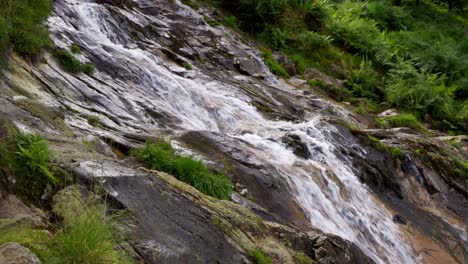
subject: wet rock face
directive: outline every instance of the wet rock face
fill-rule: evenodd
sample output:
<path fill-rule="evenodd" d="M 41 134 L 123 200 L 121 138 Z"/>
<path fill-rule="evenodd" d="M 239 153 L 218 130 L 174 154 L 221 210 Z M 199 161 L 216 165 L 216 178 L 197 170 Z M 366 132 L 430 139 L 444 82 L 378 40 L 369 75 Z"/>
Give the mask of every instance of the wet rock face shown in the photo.
<path fill-rule="evenodd" d="M 285 136 L 282 138 L 283 143 L 284 143 L 290 147 L 296 155 L 300 157 L 305 159 L 309 159 L 311 155 L 307 146 L 304 142 L 302 142 L 299 136 L 294 134 L 290 134 Z"/>
<path fill-rule="evenodd" d="M 302 232 L 289 227 L 283 226 L 278 224 L 270 223 L 269 226 L 276 235 L 282 239 L 285 243 L 289 243 L 295 250 L 302 251 L 317 263 L 324 264 L 375 264 L 375 262 L 364 254 L 356 245 L 339 237 L 331 235 L 326 235 L 320 232 L 316 231 Z"/>
<path fill-rule="evenodd" d="M 229 164 L 230 171 L 235 181 L 239 182 L 249 190 L 250 198 L 269 212 L 259 211 L 259 215 L 266 220 L 284 223 L 288 222 L 303 227 L 310 227 L 310 223 L 303 211 L 292 196 L 289 188 L 281 178 L 275 174 L 275 169 L 267 166 L 259 166 L 249 163 L 247 159 L 248 154 L 237 147 L 233 141 L 228 138 L 219 136 L 211 133 L 197 132 L 188 132 L 181 136 L 180 140 L 184 142 L 193 149 L 197 150 L 219 164 Z M 301 143 L 303 152 L 308 148 Z M 219 167 L 220 171 L 224 168 Z"/>
<path fill-rule="evenodd" d="M 38 257 L 27 248 L 24 247 L 17 243 L 9 242 L 11 243 L 6 243 L 0 246 L 0 263 L 5 264 L 42 264 Z"/>
<path fill-rule="evenodd" d="M 7 225 L 19 224 L 19 225 L 36 227 L 40 228 L 45 226 L 44 222 L 40 214 L 40 210 L 36 208 L 26 206 L 17 196 L 10 194 L 6 193 L 2 193 L 0 188 L 0 219 L 8 219 Z"/>
<path fill-rule="evenodd" d="M 84 161 L 72 168 L 82 177 L 87 179 L 91 182 L 98 182 L 111 200 L 111 205 L 120 209 L 125 209 L 129 211 L 128 218 L 124 220 L 124 228 L 130 239 L 132 246 L 145 263 L 242 263 L 243 257 L 234 246 L 227 241 L 224 234 L 214 223 L 210 214 L 188 199 L 182 194 L 157 177 L 146 173 L 129 168 L 122 164 L 108 161 Z M 109 170 L 113 173 L 102 176 L 101 172 Z M 91 163 L 95 164 L 102 169 L 96 171 Z M 75 192 L 71 189 L 62 193 Z"/>

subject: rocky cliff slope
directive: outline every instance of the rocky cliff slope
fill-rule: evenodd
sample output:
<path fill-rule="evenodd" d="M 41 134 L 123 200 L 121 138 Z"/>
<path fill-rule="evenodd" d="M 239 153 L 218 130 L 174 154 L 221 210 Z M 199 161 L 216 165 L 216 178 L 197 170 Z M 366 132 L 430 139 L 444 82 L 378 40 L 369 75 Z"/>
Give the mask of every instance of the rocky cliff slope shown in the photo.
<path fill-rule="evenodd" d="M 456 161 L 468 159 L 467 139 L 463 136 L 449 137 L 434 131 L 417 132 L 409 128 L 375 129 L 371 118 L 355 113 L 352 107 L 324 97 L 300 78 L 280 79 L 271 74 L 260 58 L 257 45 L 235 31 L 208 22 L 215 18 L 215 10 L 206 6 L 194 10 L 178 1 L 154 0 L 89 1 L 57 0 L 54 4 L 54 12 L 47 21 L 54 44 L 66 50 L 74 44 L 81 48 L 78 60 L 95 65 L 93 73 L 70 73 L 48 52 L 33 64 L 12 53 L 0 84 L 1 138 L 7 137 L 12 128 L 25 132 L 39 134 L 47 138 L 54 153 L 55 162 L 70 175 L 65 188 L 52 200 L 53 193 L 44 193 L 42 202 L 44 213 L 13 195 L 15 178 L 2 179 L 0 219 L 8 219 L 8 225 L 26 222 L 37 228 L 47 228 L 58 216 L 50 211 L 60 200 L 69 201 L 81 189 L 92 191 L 107 199 L 111 209 L 127 211 L 120 224 L 124 234 L 128 234 L 128 244 L 121 247 L 139 263 L 256 263 L 250 252 L 259 249 L 276 263 L 401 263 L 468 263 L 468 179 Z M 165 173 L 145 169 L 128 155 L 129 149 L 141 146 L 148 138 L 169 136 L 178 150 L 196 155 L 213 168 L 227 171 L 236 189 L 229 201 L 223 201 L 203 194 Z M 19 245 L 0 245 L 0 261 L 4 251 Z M 325 82 L 330 79 L 321 73 L 315 77 Z M 19 254 L 31 254 L 18 249 Z"/>

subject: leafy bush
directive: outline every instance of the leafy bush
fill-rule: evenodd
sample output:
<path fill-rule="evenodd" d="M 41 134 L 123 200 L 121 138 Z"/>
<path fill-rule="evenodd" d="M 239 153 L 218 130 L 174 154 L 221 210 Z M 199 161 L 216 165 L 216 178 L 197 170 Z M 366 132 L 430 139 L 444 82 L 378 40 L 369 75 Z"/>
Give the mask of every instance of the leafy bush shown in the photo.
<path fill-rule="evenodd" d="M 411 21 L 411 17 L 405 9 L 404 11 L 404 7 L 394 6 L 388 1 L 375 1 L 366 3 L 363 7 L 363 11 L 361 15 L 363 17 L 369 18 L 375 21 L 378 27 L 383 30 L 402 30 L 406 29 L 408 25 Z"/>
<path fill-rule="evenodd" d="M 14 137 L 14 143 L 16 147 L 16 151 L 13 158 L 13 169 L 16 176 L 16 187 L 18 191 L 33 199 L 40 197 L 44 189 L 48 186 L 53 186 L 59 183 L 59 179 L 53 173 L 54 169 L 51 164 L 52 154 L 48 147 L 48 142 L 40 136 L 32 134 L 25 134 L 17 133 Z"/>
<path fill-rule="evenodd" d="M 39 54 L 41 50 L 50 44 L 47 28 L 41 24 L 51 11 L 52 7 L 52 1 L 48 0 L 38 0 L 34 1 L 26 0 L 0 0 L 0 5 L 2 8 L 0 11 L 0 45 L 1 51 L 5 50 L 6 46 L 12 44 L 15 50 L 22 55 L 33 57 Z"/>
<path fill-rule="evenodd" d="M 384 93 L 380 87 L 379 77 L 377 73 L 372 67 L 372 63 L 364 61 L 363 60 L 357 69 L 353 69 L 347 72 L 347 78 L 345 84 L 351 91 L 355 97 L 360 97 L 372 99 L 378 99 L 382 97 Z"/>
<path fill-rule="evenodd" d="M 426 72 L 420 72 L 410 65 L 406 63 L 406 67 L 390 71 L 390 78 L 387 87 L 387 100 L 398 107 L 412 111 L 424 113 L 428 113 L 437 118 L 444 119 L 444 118 L 451 119 L 454 112 L 454 104 L 453 97 L 454 87 L 447 87 L 445 84 L 445 77 L 437 74 L 433 74 Z"/>
<path fill-rule="evenodd" d="M 176 154 L 169 141 L 164 139 L 157 139 L 153 141 L 148 141 L 143 148 L 133 150 L 132 154 L 138 158 L 142 162 L 151 169 L 158 170 L 172 174 L 178 179 L 193 186 L 202 193 L 221 199 L 228 199 L 232 191 L 232 183 L 226 175 L 212 172 L 206 165 L 190 156 L 181 156 Z"/>
<path fill-rule="evenodd" d="M 55 57 L 59 60 L 60 64 L 68 71 L 74 73 L 85 72 L 83 73 L 90 74 L 94 70 L 94 66 L 91 64 L 85 64 L 81 62 L 77 59 L 71 54 L 67 51 L 62 49 L 59 49 L 54 52 Z"/>

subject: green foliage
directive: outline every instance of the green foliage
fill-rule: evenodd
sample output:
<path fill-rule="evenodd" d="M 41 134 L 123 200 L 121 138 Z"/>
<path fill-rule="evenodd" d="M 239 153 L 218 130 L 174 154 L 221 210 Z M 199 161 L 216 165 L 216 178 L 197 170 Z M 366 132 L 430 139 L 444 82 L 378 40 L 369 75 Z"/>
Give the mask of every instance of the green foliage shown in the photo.
<path fill-rule="evenodd" d="M 71 52 L 75 54 L 77 54 L 81 53 L 81 47 L 75 43 L 73 43 L 70 48 Z"/>
<path fill-rule="evenodd" d="M 197 1 L 195 0 L 181 0 L 181 2 L 185 4 L 186 5 L 187 5 L 196 10 L 198 10 L 200 7 Z"/>
<path fill-rule="evenodd" d="M 42 25 L 43 20 L 48 16 L 52 8 L 52 0 L 39 0 L 35 1 L 25 0 L 0 0 L 0 6 L 2 7 L 0 11 L 0 51 L 3 52 L 12 43 L 14 50 L 23 55 L 31 57 L 37 56 L 41 50 L 50 44 L 50 40 L 48 36 L 48 32 L 46 27 Z"/>
<path fill-rule="evenodd" d="M 229 27 L 234 29 L 235 30 L 239 30 L 240 25 L 238 20 L 237 17 L 236 17 L 232 15 L 227 15 L 223 17 L 223 24 Z"/>
<path fill-rule="evenodd" d="M 400 158 L 400 159 L 404 157 L 404 153 L 403 152 L 400 148 L 396 147 L 394 147 L 390 149 L 390 152 L 393 158 Z"/>
<path fill-rule="evenodd" d="M 377 149 L 382 151 L 386 151 L 388 148 L 388 146 L 380 141 L 380 140 L 372 136 L 368 135 L 369 143 Z"/>
<path fill-rule="evenodd" d="M 228 199 L 232 191 L 232 184 L 230 180 L 226 175 L 212 172 L 209 168 L 200 161 L 190 156 L 181 156 L 176 154 L 169 141 L 164 139 L 155 139 L 157 140 L 147 142 L 143 148 L 133 150 L 131 154 L 137 157 L 142 162 L 151 169 L 169 173 L 175 176 L 176 178 L 193 186 L 201 192 L 219 199 Z"/>
<path fill-rule="evenodd" d="M 357 97 L 373 99 L 379 99 L 384 93 L 380 88 L 379 76 L 372 67 L 372 63 L 364 61 L 363 60 L 357 69 L 353 69 L 347 72 L 347 78 L 344 84 L 350 89 L 353 96 Z"/>
<path fill-rule="evenodd" d="M 188 70 L 192 70 L 192 65 L 190 63 L 186 62 L 184 62 L 183 65 L 184 68 Z"/>
<path fill-rule="evenodd" d="M 243 29 L 252 32 L 272 48 L 282 51 L 291 56 L 301 74 L 307 67 L 314 67 L 333 74 L 342 74 L 331 71 L 329 65 L 338 65 L 344 68 L 345 83 L 353 98 L 367 98 L 376 102 L 387 101 L 399 108 L 420 114 L 427 113 L 444 124 L 450 123 L 456 129 L 461 129 L 467 117 L 468 110 L 461 115 L 455 115 L 461 110 L 468 109 L 465 104 L 457 103 L 466 101 L 468 93 L 468 39 L 458 18 L 430 4 L 410 5 L 399 7 L 386 0 L 370 2 L 348 0 L 331 2 L 323 0 L 317 2 L 309 1 L 279 0 L 275 1 L 257 0 L 239 0 L 235 1 L 219 1 L 221 6 L 230 11 L 238 18 Z M 285 76 L 284 71 L 269 60 L 268 65 L 277 74 Z M 353 54 L 363 62 L 357 62 L 347 54 Z"/>
<path fill-rule="evenodd" d="M 415 68 L 410 65 L 406 64 L 404 68 L 402 64 L 399 69 L 391 70 L 387 88 L 387 100 L 400 108 L 415 112 L 428 113 L 437 118 L 441 119 L 446 118 L 451 119 L 455 112 L 453 97 L 454 87 L 447 87 L 445 84 L 445 77 L 437 74 L 433 74 L 426 72 L 418 72 Z"/>
<path fill-rule="evenodd" d="M 260 249 L 256 249 L 252 251 L 251 250 L 250 254 L 254 260 L 254 263 L 257 264 L 270 264 L 272 263 L 272 259 L 264 254 Z"/>
<path fill-rule="evenodd" d="M 0 229 L 0 245 L 10 242 L 15 242 L 20 244 L 30 249 L 34 253 L 38 256 L 43 263 L 47 263 L 46 261 L 50 258 L 51 254 L 51 250 L 48 244 L 52 237 L 49 231 L 44 230 L 40 230 L 22 226 L 16 226 L 4 225 L 6 226 Z"/>
<path fill-rule="evenodd" d="M 101 206 L 88 208 L 69 225 L 60 230 L 54 239 L 51 244 L 52 256 L 49 263 L 66 264 L 80 263 L 85 264 L 108 264 L 133 263 L 125 256 L 116 250 L 116 242 L 113 235 L 113 226 L 116 220 L 106 215 L 106 208 Z"/>
<path fill-rule="evenodd" d="M 410 16 L 404 7 L 396 6 L 392 5 L 389 1 L 372 1 L 374 2 L 369 2 L 363 7 L 363 11 L 361 16 L 371 19 L 375 21 L 377 26 L 382 30 L 405 30 L 408 26 L 411 20 Z"/>
<path fill-rule="evenodd" d="M 398 115 L 382 118 L 381 121 L 382 122 L 384 127 L 407 127 L 420 131 L 424 131 L 425 129 L 424 127 L 416 116 L 412 114 L 406 113 Z"/>
<path fill-rule="evenodd" d="M 79 213 L 77 218 L 73 220 L 70 224 L 59 229 L 56 234 L 52 234 L 47 230 L 42 230 L 30 228 L 22 226 L 6 225 L 0 229 L 0 244 L 11 242 L 16 242 L 28 248 L 37 255 L 43 263 L 62 264 L 73 264 L 77 263 L 84 264 L 118 264 L 122 263 L 127 264 L 133 263 L 130 259 L 122 253 L 116 250 L 117 242 L 113 234 L 116 217 L 106 216 L 106 207 L 102 206 L 96 206 L 94 207 L 86 207 L 84 211 Z"/>
<path fill-rule="evenodd" d="M 68 71 L 74 73 L 85 72 L 83 73 L 90 74 L 94 69 L 94 65 L 90 64 L 85 64 L 81 62 L 77 59 L 71 54 L 67 51 L 62 49 L 57 49 L 54 53 L 55 56 L 63 67 Z"/>
<path fill-rule="evenodd" d="M 36 199 L 40 197 L 44 189 L 48 186 L 54 186 L 59 183 L 59 179 L 54 174 L 55 169 L 51 163 L 52 153 L 48 147 L 48 142 L 40 136 L 32 134 L 25 134 L 17 133 L 13 139 L 16 149 L 13 158 L 13 170 L 16 176 L 17 181 L 15 186 L 19 192 L 27 196 L 32 199 Z"/>
<path fill-rule="evenodd" d="M 288 79 L 289 75 L 283 66 L 276 61 L 271 52 L 267 51 L 266 51 L 262 53 L 262 56 L 264 60 L 264 62 L 269 68 L 271 72 L 277 75 Z"/>
<path fill-rule="evenodd" d="M 312 259 L 308 256 L 302 252 L 297 252 L 299 253 L 294 254 L 294 258 L 296 263 L 301 264 L 312 264 L 314 263 Z"/>
<path fill-rule="evenodd" d="M 458 176 L 466 179 L 467 177 L 468 179 L 468 161 L 462 160 L 458 158 L 453 158 L 453 161 L 455 166 L 454 171 Z"/>
<path fill-rule="evenodd" d="M 99 117 L 97 116 L 89 116 L 86 118 L 89 125 L 94 126 L 101 126 L 102 124 L 102 123 Z"/>

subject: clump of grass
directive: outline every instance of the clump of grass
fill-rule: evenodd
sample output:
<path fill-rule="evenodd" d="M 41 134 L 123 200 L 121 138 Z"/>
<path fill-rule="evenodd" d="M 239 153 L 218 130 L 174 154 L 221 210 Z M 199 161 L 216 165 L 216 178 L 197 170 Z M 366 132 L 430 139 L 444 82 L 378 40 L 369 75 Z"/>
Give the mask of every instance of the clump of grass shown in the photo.
<path fill-rule="evenodd" d="M 221 25 L 220 24 L 219 22 L 209 17 L 205 16 L 204 15 L 204 19 L 206 22 L 207 23 L 211 26 L 214 27 Z"/>
<path fill-rule="evenodd" d="M 102 123 L 99 117 L 97 116 L 89 116 L 86 118 L 89 125 L 94 126 L 101 126 L 102 124 Z"/>
<path fill-rule="evenodd" d="M 272 259 L 264 254 L 262 250 L 258 249 L 256 249 L 252 251 L 251 250 L 250 254 L 254 260 L 254 263 L 257 264 L 270 264 L 272 263 Z"/>
<path fill-rule="evenodd" d="M 455 166 L 454 171 L 456 174 L 457 175 L 462 178 L 468 178 L 468 161 L 465 161 L 455 157 L 455 158 L 452 159 Z"/>
<path fill-rule="evenodd" d="M 148 167 L 152 169 L 170 173 L 180 180 L 193 186 L 201 192 L 208 195 L 221 199 L 228 199 L 232 191 L 232 184 L 230 180 L 225 174 L 212 172 L 205 164 L 191 156 L 185 156 L 177 155 L 168 140 L 162 139 L 157 139 L 152 141 L 148 141 L 143 148 L 131 150 L 131 154 L 135 156 Z"/>
<path fill-rule="evenodd" d="M 377 149 L 382 151 L 386 151 L 388 148 L 388 146 L 380 141 L 380 140 L 372 136 L 368 135 L 369 143 Z"/>
<path fill-rule="evenodd" d="M 396 147 L 394 147 L 390 149 L 390 152 L 393 158 L 400 158 L 400 159 L 404 157 L 404 153 L 403 152 L 400 148 Z"/>
<path fill-rule="evenodd" d="M 301 264 L 313 264 L 313 260 L 308 256 L 302 252 L 296 252 L 298 253 L 294 254 L 294 258 L 296 262 L 296 263 Z"/>
<path fill-rule="evenodd" d="M 86 64 L 81 62 L 77 59 L 71 54 L 67 51 L 62 49 L 59 49 L 54 52 L 55 56 L 63 67 L 68 71 L 74 73 L 78 73 L 83 72 L 87 74 L 88 74 L 92 73 L 94 69 L 94 65 L 90 64 Z"/>
<path fill-rule="evenodd" d="M 285 69 L 284 66 L 277 62 L 275 58 L 273 56 L 271 52 L 267 51 L 266 51 L 261 54 L 264 60 L 265 65 L 267 65 L 271 72 L 276 75 L 286 78 L 290 77 L 289 76 L 289 75 Z"/>
<path fill-rule="evenodd" d="M 115 219 L 106 215 L 106 208 L 102 206 L 89 207 L 68 226 L 59 231 L 51 244 L 52 254 L 50 263 L 62 263 L 67 264 L 80 263 L 85 264 L 132 263 L 129 259 L 120 252 L 116 250 L 116 241 L 113 234 Z"/>
<path fill-rule="evenodd" d="M 77 54 L 81 53 L 81 47 L 75 43 L 73 43 L 70 48 L 71 52 L 75 54 Z"/>
<path fill-rule="evenodd" d="M 189 70 L 193 70 L 191 69 L 193 68 L 191 64 L 187 62 L 185 62 L 181 65 L 186 69 Z"/>
<path fill-rule="evenodd" d="M 408 127 L 414 129 L 414 130 L 423 131 L 425 130 L 425 128 L 416 116 L 412 114 L 406 113 L 402 114 L 400 114 L 395 116 L 391 116 L 382 118 L 380 118 L 376 121 L 382 126 L 387 127 Z"/>
<path fill-rule="evenodd" d="M 117 241 L 114 234 L 116 218 L 107 216 L 105 206 L 86 206 L 83 211 L 79 213 L 76 219 L 71 220 L 68 225 L 61 228 L 53 235 L 49 231 L 8 225 L 0 229 L 0 245 L 7 242 L 15 242 L 27 247 L 38 256 L 43 263 L 60 264 L 118 264 L 122 263 L 127 264 L 133 263 L 130 258 L 121 252 L 117 251 Z"/>

